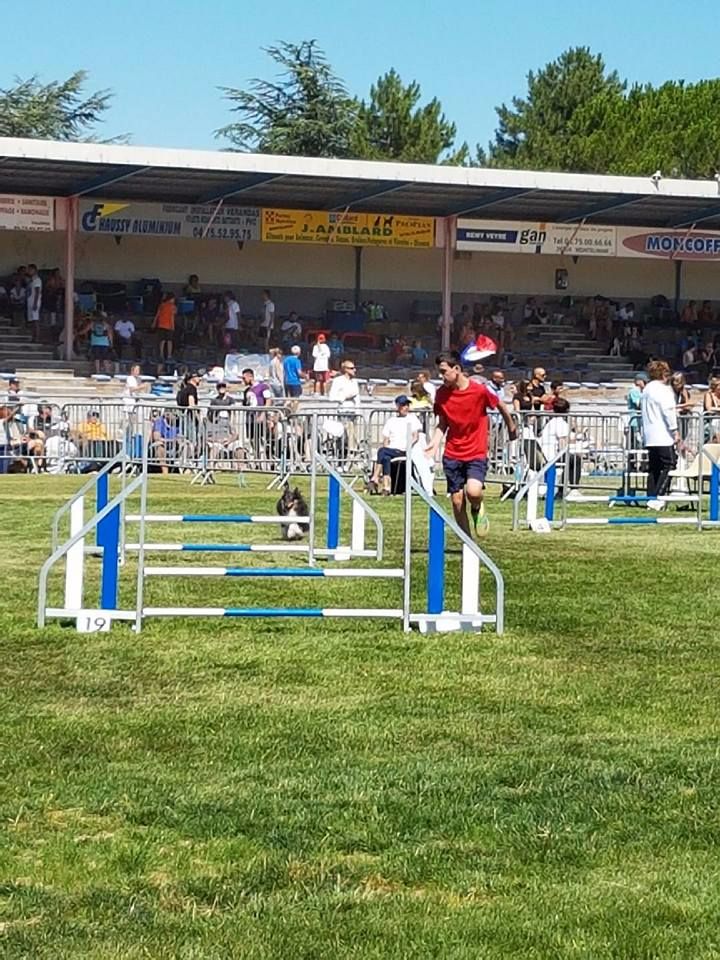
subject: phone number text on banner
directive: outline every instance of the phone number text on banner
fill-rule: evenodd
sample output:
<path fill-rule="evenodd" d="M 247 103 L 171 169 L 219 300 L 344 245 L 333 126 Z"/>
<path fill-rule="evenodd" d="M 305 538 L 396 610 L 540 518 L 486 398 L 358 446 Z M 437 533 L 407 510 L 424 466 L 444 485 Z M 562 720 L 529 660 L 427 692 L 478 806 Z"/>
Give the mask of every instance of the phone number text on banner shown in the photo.
<path fill-rule="evenodd" d="M 213 239 L 243 241 L 259 240 L 260 209 L 235 206 L 223 206 L 218 210 L 216 205 L 155 204 L 81 200 L 79 225 L 81 233 L 198 239 Z"/>
<path fill-rule="evenodd" d="M 578 256 L 616 256 L 617 250 L 616 228 L 611 226 L 504 221 L 481 221 L 460 219 L 457 228 L 457 250 L 505 253 L 532 253 Z"/>
<path fill-rule="evenodd" d="M 16 230 L 42 232 L 52 231 L 54 227 L 54 199 L 45 197 L 4 195 L 0 197 L 0 230 Z"/>
<path fill-rule="evenodd" d="M 274 209 L 263 209 L 262 214 L 262 240 L 268 242 L 291 243 L 332 243 L 346 245 L 371 245 L 414 249 L 432 247 L 434 243 L 434 219 L 429 217 L 413 217 L 389 214 L 382 214 Z"/>

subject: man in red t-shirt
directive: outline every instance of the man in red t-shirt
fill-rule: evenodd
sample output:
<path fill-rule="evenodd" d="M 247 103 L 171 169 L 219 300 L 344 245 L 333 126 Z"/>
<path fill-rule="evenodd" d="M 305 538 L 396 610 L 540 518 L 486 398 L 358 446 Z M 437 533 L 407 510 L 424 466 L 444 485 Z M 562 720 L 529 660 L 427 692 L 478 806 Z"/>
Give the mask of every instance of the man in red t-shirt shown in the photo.
<path fill-rule="evenodd" d="M 469 536 L 470 530 L 466 509 L 466 499 L 470 502 L 473 525 L 477 535 L 487 532 L 488 524 L 483 505 L 484 482 L 487 470 L 488 424 L 488 409 L 497 409 L 506 424 L 510 440 L 517 437 L 516 425 L 508 409 L 486 385 L 471 380 L 463 371 L 460 355 L 455 351 L 447 351 L 438 355 L 435 361 L 444 384 L 437 391 L 434 408 L 438 421 L 432 441 L 426 450 L 429 455 L 434 456 L 440 445 L 442 438 L 446 436 L 443 465 L 456 521 Z"/>

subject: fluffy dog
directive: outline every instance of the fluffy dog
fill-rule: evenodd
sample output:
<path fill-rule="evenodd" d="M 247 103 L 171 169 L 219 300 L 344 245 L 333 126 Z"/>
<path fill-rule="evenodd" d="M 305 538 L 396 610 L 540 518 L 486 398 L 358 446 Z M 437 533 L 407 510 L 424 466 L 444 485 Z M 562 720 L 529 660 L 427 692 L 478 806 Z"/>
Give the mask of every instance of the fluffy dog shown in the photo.
<path fill-rule="evenodd" d="M 307 503 L 298 487 L 291 490 L 288 483 L 286 482 L 281 496 L 276 505 L 277 513 L 283 517 L 306 517 L 310 514 Z M 286 540 L 299 540 L 308 532 L 309 523 L 295 523 L 291 522 L 281 524 L 282 537 Z"/>

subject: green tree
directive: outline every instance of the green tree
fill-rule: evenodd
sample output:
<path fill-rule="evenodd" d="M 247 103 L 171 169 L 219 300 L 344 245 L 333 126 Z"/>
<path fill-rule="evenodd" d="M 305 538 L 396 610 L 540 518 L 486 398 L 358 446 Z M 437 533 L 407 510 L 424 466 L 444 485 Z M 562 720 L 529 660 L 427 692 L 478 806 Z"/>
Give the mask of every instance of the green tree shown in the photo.
<path fill-rule="evenodd" d="M 391 69 L 371 87 L 369 101 L 358 104 L 357 118 L 351 142 L 352 154 L 360 158 L 375 160 L 396 160 L 405 162 L 462 164 L 468 160 L 468 144 L 455 146 L 456 126 L 445 118 L 440 101 L 434 98 L 423 106 L 418 106 L 421 96 L 420 85 L 414 81 L 405 86 L 396 70 Z"/>
<path fill-rule="evenodd" d="M 95 139 L 91 129 L 103 120 L 112 96 L 109 90 L 98 91 L 87 96 L 82 92 L 88 75 L 80 69 L 64 81 L 42 84 L 35 75 L 24 80 L 18 78 L 13 86 L 0 90 L 0 136 L 73 141 Z"/>
<path fill-rule="evenodd" d="M 593 55 L 587 47 L 570 48 L 535 74 L 532 70 L 528 75 L 528 88 L 526 97 L 514 97 L 510 108 L 504 104 L 497 108 L 498 124 L 494 142 L 489 145 L 488 154 L 478 148 L 478 163 L 495 166 L 534 169 L 581 170 L 594 169 L 584 145 L 586 139 L 602 129 L 606 110 L 620 108 L 625 87 L 616 72 L 608 73 L 601 55 Z M 604 110 L 598 109 L 600 100 L 604 105 Z"/>
<path fill-rule="evenodd" d="M 216 136 L 228 139 L 234 149 L 266 153 L 322 157 L 347 157 L 350 151 L 349 146 L 357 108 L 315 41 L 311 40 L 296 44 L 284 42 L 264 50 L 283 72 L 275 81 L 253 79 L 248 90 L 222 87 L 225 97 L 234 105 L 230 109 L 242 118 L 216 131 Z"/>

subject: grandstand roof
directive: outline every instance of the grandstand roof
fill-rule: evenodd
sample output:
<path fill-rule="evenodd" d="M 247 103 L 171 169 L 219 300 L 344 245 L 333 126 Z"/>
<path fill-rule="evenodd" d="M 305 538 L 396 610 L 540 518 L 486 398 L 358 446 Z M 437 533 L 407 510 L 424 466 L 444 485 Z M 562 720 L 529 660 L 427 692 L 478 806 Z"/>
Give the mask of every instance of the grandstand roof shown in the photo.
<path fill-rule="evenodd" d="M 720 228 L 720 182 L 650 177 L 608 176 L 277 156 L 215 151 L 206 151 L 0 138 L 0 192 L 58 197 L 81 196 L 123 200 L 188 203 L 212 203 L 220 200 L 248 206 L 325 210 L 390 211 L 397 214 L 476 217 L 484 219 L 571 222 L 590 220 L 599 223 L 634 226 Z"/>

